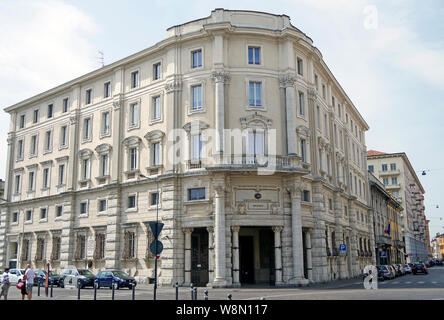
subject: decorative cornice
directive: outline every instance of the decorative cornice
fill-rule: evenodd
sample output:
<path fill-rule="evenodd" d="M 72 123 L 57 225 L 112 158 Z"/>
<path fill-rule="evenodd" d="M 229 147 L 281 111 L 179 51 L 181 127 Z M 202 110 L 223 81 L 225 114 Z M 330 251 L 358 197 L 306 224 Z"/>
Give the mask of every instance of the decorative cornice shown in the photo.
<path fill-rule="evenodd" d="M 288 74 L 284 75 L 281 75 L 279 78 L 280 87 L 282 88 L 293 87 L 297 79 L 295 76 Z"/>
<path fill-rule="evenodd" d="M 177 78 L 172 81 L 167 83 L 166 83 L 165 87 L 165 91 L 168 93 L 172 93 L 173 92 L 182 90 L 182 81 L 179 79 Z"/>
<path fill-rule="evenodd" d="M 165 135 L 165 133 L 163 131 L 159 130 L 155 130 L 147 133 L 144 137 L 146 140 L 150 141 L 154 140 L 158 140 L 162 139 Z"/>
<path fill-rule="evenodd" d="M 218 82 L 227 83 L 230 79 L 230 75 L 229 73 L 222 70 L 216 70 L 218 71 L 214 71 L 211 76 L 214 82 L 215 81 L 217 84 Z"/>
<path fill-rule="evenodd" d="M 271 119 L 261 115 L 256 112 L 255 114 L 249 115 L 250 116 L 240 118 L 242 129 L 247 129 L 245 128 L 251 127 L 252 124 L 260 122 L 265 130 L 270 128 L 272 124 L 272 120 Z"/>

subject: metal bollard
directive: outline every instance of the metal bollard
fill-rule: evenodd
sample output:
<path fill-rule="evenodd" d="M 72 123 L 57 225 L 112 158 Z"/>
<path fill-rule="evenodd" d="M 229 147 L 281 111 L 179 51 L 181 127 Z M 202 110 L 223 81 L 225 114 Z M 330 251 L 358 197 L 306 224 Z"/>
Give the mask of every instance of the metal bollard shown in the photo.
<path fill-rule="evenodd" d="M 97 300 L 97 283 L 94 283 L 94 300 Z"/>
<path fill-rule="evenodd" d="M 50 297 L 52 298 L 53 296 L 53 283 L 51 283 Z"/>
<path fill-rule="evenodd" d="M 132 287 L 132 300 L 135 300 L 135 285 L 133 282 Z"/>
<path fill-rule="evenodd" d="M 176 293 L 176 300 L 178 300 L 179 294 L 179 283 L 177 282 L 175 283 Z"/>
<path fill-rule="evenodd" d="M 232 294 L 228 294 L 227 296 L 227 300 L 232 300 Z"/>
<path fill-rule="evenodd" d="M 196 286 L 193 290 L 194 296 L 194 300 L 197 300 L 197 288 Z"/>
<path fill-rule="evenodd" d="M 193 299 L 194 297 L 193 289 L 193 285 L 191 282 L 190 286 L 191 300 L 195 300 Z"/>
<path fill-rule="evenodd" d="M 112 300 L 114 300 L 115 294 L 115 287 L 114 283 L 115 283 L 113 279 L 112 284 Z"/>
<path fill-rule="evenodd" d="M 80 284 L 80 280 L 79 278 L 77 282 L 78 292 L 78 300 L 80 300 L 80 288 L 81 288 Z"/>
<path fill-rule="evenodd" d="M 204 290 L 204 300 L 208 300 L 208 290 Z"/>
<path fill-rule="evenodd" d="M 40 296 L 40 286 L 41 282 L 42 281 L 38 280 L 38 296 Z"/>

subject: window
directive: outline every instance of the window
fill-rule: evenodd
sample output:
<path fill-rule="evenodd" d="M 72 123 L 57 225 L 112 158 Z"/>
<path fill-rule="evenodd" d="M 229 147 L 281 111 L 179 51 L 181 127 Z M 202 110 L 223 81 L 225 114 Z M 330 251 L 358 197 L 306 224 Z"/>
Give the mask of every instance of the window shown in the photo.
<path fill-rule="evenodd" d="M 137 71 L 131 73 L 131 88 L 137 88 L 139 85 L 139 72 Z"/>
<path fill-rule="evenodd" d="M 48 119 L 53 117 L 53 104 L 49 104 L 51 105 L 48 105 L 48 110 L 47 117 Z"/>
<path fill-rule="evenodd" d="M 100 200 L 99 201 L 99 212 L 103 212 L 106 211 L 106 200 L 104 199 Z"/>
<path fill-rule="evenodd" d="M 305 139 L 301 139 L 300 141 L 301 145 L 301 154 L 302 162 L 307 162 L 307 154 L 306 145 L 306 141 Z"/>
<path fill-rule="evenodd" d="M 85 98 L 86 105 L 88 105 L 92 103 L 92 89 L 88 89 L 87 91 L 86 89 L 86 100 Z"/>
<path fill-rule="evenodd" d="M 59 237 L 54 237 L 53 239 L 53 243 L 51 256 L 51 260 L 59 260 L 60 256 L 61 242 L 61 238 Z"/>
<path fill-rule="evenodd" d="M 12 212 L 12 221 L 13 223 L 17 223 L 18 221 L 18 212 L 14 212 L 13 214 Z"/>
<path fill-rule="evenodd" d="M 130 259 L 135 257 L 135 232 L 125 231 L 124 236 L 124 248 L 122 256 L 122 259 L 125 260 Z"/>
<path fill-rule="evenodd" d="M 385 172 L 387 171 L 387 164 L 382 164 L 382 171 Z"/>
<path fill-rule="evenodd" d="M 49 168 L 44 168 L 43 171 L 43 184 L 42 186 L 44 189 L 49 188 Z"/>
<path fill-rule="evenodd" d="M 328 153 L 326 154 L 327 170 L 327 174 L 329 175 L 331 174 L 330 163 L 330 157 Z"/>
<path fill-rule="evenodd" d="M 397 164 L 393 163 L 390 165 L 391 171 L 395 171 L 396 169 L 396 165 Z"/>
<path fill-rule="evenodd" d="M 30 155 L 31 156 L 36 156 L 37 154 L 37 135 L 35 135 L 31 137 Z"/>
<path fill-rule="evenodd" d="M 333 95 L 332 97 L 332 105 L 335 111 L 335 99 Z"/>
<path fill-rule="evenodd" d="M 320 170 L 323 171 L 323 167 L 322 154 L 322 149 L 319 149 L 319 158 Z"/>
<path fill-rule="evenodd" d="M 100 173 L 102 177 L 107 176 L 108 174 L 109 168 L 108 170 L 109 164 L 109 158 L 108 154 L 103 154 L 101 157 L 101 171 Z"/>
<path fill-rule="evenodd" d="M 57 206 L 56 209 L 56 217 L 61 217 L 63 213 L 63 206 Z"/>
<path fill-rule="evenodd" d="M 337 131 L 337 127 L 335 123 L 334 125 L 334 138 L 335 146 L 338 146 L 338 140 Z"/>
<path fill-rule="evenodd" d="M 326 136 L 330 135 L 328 133 L 328 117 L 326 113 L 324 115 L 324 124 L 325 134 Z"/>
<path fill-rule="evenodd" d="M 35 172 L 31 171 L 30 173 L 29 171 L 28 187 L 28 191 L 35 191 L 35 184 L 34 186 L 35 178 Z"/>
<path fill-rule="evenodd" d="M 199 50 L 192 51 L 191 56 L 192 54 L 192 68 L 197 68 L 202 67 L 202 51 L 201 49 L 197 49 Z"/>
<path fill-rule="evenodd" d="M 65 166 L 66 165 L 62 164 L 60 165 L 59 166 L 59 178 L 58 176 L 59 185 L 64 185 L 64 178 Z"/>
<path fill-rule="evenodd" d="M 319 82 L 318 77 L 315 73 L 314 79 L 315 77 L 315 86 L 317 92 L 319 88 Z"/>
<path fill-rule="evenodd" d="M 329 210 L 333 210 L 333 204 L 332 199 L 328 199 L 329 206 Z"/>
<path fill-rule="evenodd" d="M 81 202 L 80 205 L 80 214 L 87 214 L 87 204 L 89 203 L 85 202 Z"/>
<path fill-rule="evenodd" d="M 159 195 L 156 191 L 156 193 L 152 193 L 151 196 L 151 200 L 150 202 L 151 206 L 157 205 L 159 200 Z"/>
<path fill-rule="evenodd" d="M 137 169 L 137 148 L 130 148 L 129 151 L 130 158 L 129 165 L 130 165 L 129 167 L 130 171 L 133 171 Z"/>
<path fill-rule="evenodd" d="M 89 179 L 90 171 L 90 159 L 83 159 L 82 164 L 82 179 L 85 180 Z"/>
<path fill-rule="evenodd" d="M 19 124 L 20 129 L 21 129 L 25 127 L 25 115 L 21 115 L 20 118 L 20 126 Z"/>
<path fill-rule="evenodd" d="M 389 183 L 389 182 L 388 178 L 383 178 L 383 183 L 384 185 L 388 185 Z"/>
<path fill-rule="evenodd" d="M 111 91 L 111 84 L 110 82 L 106 82 L 104 85 L 104 98 L 106 98 L 110 97 Z"/>
<path fill-rule="evenodd" d="M 152 120 L 157 120 L 161 118 L 161 111 L 160 100 L 160 96 L 156 96 L 152 98 Z M 194 104 L 193 105 L 194 107 Z"/>
<path fill-rule="evenodd" d="M 257 129 L 250 132 L 249 131 L 248 138 L 248 155 L 261 156 L 265 154 L 265 149 L 264 151 L 265 146 L 264 131 L 262 130 Z"/>
<path fill-rule="evenodd" d="M 397 177 L 392 177 L 392 185 L 397 185 L 398 184 Z"/>
<path fill-rule="evenodd" d="M 102 115 L 102 135 L 108 135 L 110 132 L 110 112 L 103 112 Z"/>
<path fill-rule="evenodd" d="M 195 110 L 201 109 L 203 108 L 202 99 L 202 85 L 194 85 L 196 86 L 192 86 L 192 109 Z"/>
<path fill-rule="evenodd" d="M 153 80 L 157 80 L 161 78 L 161 64 L 160 62 L 153 65 Z"/>
<path fill-rule="evenodd" d="M 299 95 L 299 113 L 301 116 L 305 116 L 305 107 L 304 98 L 304 94 L 303 92 L 299 92 L 298 97 Z"/>
<path fill-rule="evenodd" d="M 262 84 L 263 83 L 254 81 L 250 81 L 249 84 L 249 106 L 252 107 L 261 107 L 262 105 L 261 96 Z"/>
<path fill-rule="evenodd" d="M 47 131 L 45 135 L 45 151 L 49 152 L 52 151 L 52 133 L 51 131 Z"/>
<path fill-rule="evenodd" d="M 32 212 L 31 210 L 27 210 L 26 213 L 26 221 L 31 221 L 32 219 Z"/>
<path fill-rule="evenodd" d="M 161 164 L 160 157 L 161 154 L 159 153 L 161 152 L 160 147 L 160 142 L 157 142 L 152 144 L 153 150 L 153 166 L 156 166 Z"/>
<path fill-rule="evenodd" d="M 347 206 L 344 206 L 344 210 L 345 216 L 348 216 L 348 210 Z"/>
<path fill-rule="evenodd" d="M 128 197 L 128 208 L 135 208 L 136 206 L 136 197 L 135 195 L 131 195 L 129 196 Z"/>
<path fill-rule="evenodd" d="M 201 200 L 205 199 L 205 188 L 191 188 L 193 189 L 188 189 L 188 200 L 190 201 L 197 200 Z"/>
<path fill-rule="evenodd" d="M 23 155 L 24 141 L 23 139 L 19 140 L 18 139 L 17 148 L 17 160 L 21 160 L 23 159 Z"/>
<path fill-rule="evenodd" d="M 68 112 L 69 106 L 69 100 L 70 99 L 67 98 L 63 99 L 63 108 L 62 106 L 63 113 L 64 113 Z"/>
<path fill-rule="evenodd" d="M 373 165 L 369 165 L 368 168 L 369 171 L 373 173 L 374 171 L 374 166 Z"/>
<path fill-rule="evenodd" d="M 66 125 L 61 127 L 60 138 L 60 147 L 64 147 L 67 146 L 67 127 Z"/>
<path fill-rule="evenodd" d="M 303 60 L 299 58 L 297 58 L 297 70 L 298 74 L 302 76 L 303 74 Z"/>
<path fill-rule="evenodd" d="M 83 133 L 83 137 L 84 141 L 92 139 L 91 138 L 91 118 L 85 118 L 84 120 Z"/>
<path fill-rule="evenodd" d="M 191 136 L 192 146 L 192 152 L 191 156 L 192 160 L 200 160 L 202 156 L 202 139 L 201 134 L 196 134 L 198 135 L 193 135 Z"/>
<path fill-rule="evenodd" d="M 325 100 L 326 98 L 326 88 L 324 84 L 322 86 L 322 95 Z"/>
<path fill-rule="evenodd" d="M 20 175 L 16 175 L 15 178 L 15 193 L 18 194 L 20 193 L 20 189 L 21 185 L 20 184 L 21 180 L 21 176 Z"/>
<path fill-rule="evenodd" d="M 302 201 L 306 202 L 310 202 L 310 191 L 306 190 L 303 190 L 302 197 Z"/>
<path fill-rule="evenodd" d="M 251 64 L 260 65 L 260 47 L 248 47 L 248 64 Z"/>
<path fill-rule="evenodd" d="M 46 219 L 47 217 L 47 209 L 45 208 L 41 208 L 40 211 L 40 217 L 41 221 L 42 219 Z"/>
<path fill-rule="evenodd" d="M 38 123 L 39 119 L 39 111 L 37 108 L 35 111 L 34 109 L 33 118 L 33 123 Z"/>
<path fill-rule="evenodd" d="M 85 258 L 86 248 L 86 236 L 84 235 L 79 235 L 81 234 L 77 235 L 77 239 L 75 255 L 75 260 L 82 260 Z"/>
<path fill-rule="evenodd" d="M 320 129 L 321 129 L 321 117 L 320 112 L 320 108 L 317 104 L 317 128 Z"/>
<path fill-rule="evenodd" d="M 339 117 L 341 120 L 342 116 L 341 106 L 339 103 L 338 106 L 338 111 Z"/>
<path fill-rule="evenodd" d="M 138 125 L 139 109 L 139 104 L 137 103 L 131 103 L 129 107 L 129 125 L 130 127 L 134 127 Z"/>

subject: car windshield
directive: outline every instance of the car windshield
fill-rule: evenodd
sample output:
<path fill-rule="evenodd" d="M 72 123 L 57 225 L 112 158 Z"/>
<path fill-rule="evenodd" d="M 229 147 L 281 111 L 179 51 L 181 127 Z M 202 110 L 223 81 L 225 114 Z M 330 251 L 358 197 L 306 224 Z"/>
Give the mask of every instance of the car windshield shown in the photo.
<path fill-rule="evenodd" d="M 21 274 L 24 274 L 25 272 L 25 270 L 23 269 L 21 269 L 19 270 Z"/>
<path fill-rule="evenodd" d="M 95 275 L 89 270 L 79 270 L 79 274 L 85 276 Z"/>
<path fill-rule="evenodd" d="M 114 276 L 121 277 L 127 277 L 130 276 L 126 273 L 121 271 L 114 271 L 113 274 Z"/>
<path fill-rule="evenodd" d="M 51 276 L 58 276 L 58 274 L 53 271 L 50 271 L 49 274 Z"/>

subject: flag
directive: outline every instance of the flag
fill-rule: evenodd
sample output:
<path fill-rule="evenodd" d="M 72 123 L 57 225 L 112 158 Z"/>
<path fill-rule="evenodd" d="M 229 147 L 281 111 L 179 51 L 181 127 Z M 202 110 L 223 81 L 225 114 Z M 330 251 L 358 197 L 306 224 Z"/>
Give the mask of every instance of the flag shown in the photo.
<path fill-rule="evenodd" d="M 388 224 L 387 232 L 389 236 L 390 234 L 390 224 Z"/>

